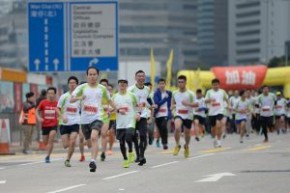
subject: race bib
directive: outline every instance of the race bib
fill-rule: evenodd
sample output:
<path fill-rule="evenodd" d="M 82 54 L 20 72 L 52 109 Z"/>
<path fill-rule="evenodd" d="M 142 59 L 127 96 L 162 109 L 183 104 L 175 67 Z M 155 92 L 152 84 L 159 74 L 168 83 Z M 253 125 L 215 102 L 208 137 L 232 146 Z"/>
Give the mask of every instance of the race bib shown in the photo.
<path fill-rule="evenodd" d="M 167 111 L 167 109 L 165 108 L 160 108 L 158 112 L 161 113 L 166 113 Z"/>
<path fill-rule="evenodd" d="M 69 106 L 67 107 L 66 108 L 66 113 L 70 115 L 76 115 L 78 112 L 78 108 L 77 108 L 73 106 Z"/>
<path fill-rule="evenodd" d="M 55 110 L 44 110 L 44 119 L 55 119 Z"/>
<path fill-rule="evenodd" d="M 217 102 L 213 102 L 212 105 L 214 107 L 219 107 L 220 105 L 221 104 Z"/>
<path fill-rule="evenodd" d="M 93 115 L 91 114 L 95 114 L 98 113 L 98 109 L 97 105 L 93 104 L 86 103 L 86 105 L 85 103 L 83 109 L 85 113 Z"/>
<path fill-rule="evenodd" d="M 264 106 L 263 108 L 262 106 L 262 111 L 267 112 L 265 111 L 270 111 L 270 106 Z"/>
<path fill-rule="evenodd" d="M 184 109 L 179 109 L 177 112 L 180 114 L 188 114 L 190 112 L 188 110 Z"/>

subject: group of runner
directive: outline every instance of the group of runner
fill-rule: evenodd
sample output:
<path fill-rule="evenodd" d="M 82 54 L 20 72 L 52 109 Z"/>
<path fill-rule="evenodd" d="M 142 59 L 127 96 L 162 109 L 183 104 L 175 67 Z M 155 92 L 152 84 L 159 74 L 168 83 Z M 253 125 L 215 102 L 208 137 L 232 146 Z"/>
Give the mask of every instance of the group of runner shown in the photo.
<path fill-rule="evenodd" d="M 135 73 L 136 83 L 129 87 L 127 79 L 118 79 L 118 91 L 113 94 L 113 87 L 105 78 L 98 82 L 99 70 L 94 67 L 89 67 L 86 72 L 87 82 L 80 84 L 78 79 L 74 76 L 69 77 L 68 82 L 69 91 L 63 94 L 57 102 L 56 97 L 56 89 L 52 87 L 47 88 L 47 98 L 40 103 L 37 108 L 37 119 L 42 125 L 43 140 L 47 149 L 46 163 L 50 163 L 50 157 L 58 127 L 60 132 L 64 148 L 68 149 L 65 167 L 71 167 L 70 161 L 73 154 L 78 136 L 80 140 L 81 161 L 85 161 L 84 150 L 85 143 L 91 151 L 91 157 L 89 168 L 91 172 L 95 172 L 97 168 L 96 162 L 99 151 L 99 138 L 101 142 L 101 161 L 105 161 L 107 152 L 112 155 L 112 149 L 115 138 L 119 140 L 120 148 L 123 158 L 123 167 L 127 168 L 134 162 L 141 166 L 147 163 L 145 154 L 148 143 L 147 137 L 149 132 L 149 144 L 152 144 L 153 137 L 148 126 L 152 121 L 157 133 L 157 144 L 161 143 L 164 150 L 168 150 L 168 121 L 174 120 L 174 130 L 175 146 L 173 150 L 173 155 L 177 156 L 181 148 L 181 136 L 184 135 L 184 158 L 189 157 L 190 153 L 189 146 L 191 138 L 191 128 L 195 128 L 195 138 L 198 142 L 205 131 L 205 124 L 208 117 L 212 135 L 214 139 L 214 147 L 222 147 L 221 140 L 226 131 L 227 118 L 235 122 L 230 126 L 240 133 L 240 142 L 243 143 L 243 137 L 247 133 L 248 123 L 251 119 L 255 120 L 253 126 L 260 130 L 260 124 L 265 138 L 264 142 L 268 142 L 268 130 L 273 128 L 274 115 L 276 128 L 285 130 L 285 118 L 288 102 L 279 94 L 275 95 L 269 92 L 269 88 L 264 86 L 261 94 L 256 96 L 251 95 L 248 91 L 237 91 L 231 98 L 223 89 L 219 88 L 219 79 L 212 79 L 212 88 L 206 92 L 205 97 L 199 88 L 195 93 L 186 88 L 187 81 L 186 76 L 180 75 L 177 79 L 177 90 L 172 92 L 166 89 L 166 82 L 163 78 L 158 81 L 158 88 L 152 92 L 150 85 L 145 86 L 145 73 L 141 69 Z M 106 149 L 109 142 L 109 150 Z"/>

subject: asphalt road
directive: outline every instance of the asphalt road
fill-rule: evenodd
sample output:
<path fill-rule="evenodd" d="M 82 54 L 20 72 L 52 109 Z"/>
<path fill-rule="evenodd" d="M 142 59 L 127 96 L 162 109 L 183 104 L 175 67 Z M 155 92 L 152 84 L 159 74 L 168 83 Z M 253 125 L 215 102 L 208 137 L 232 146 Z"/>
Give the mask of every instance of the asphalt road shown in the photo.
<path fill-rule="evenodd" d="M 150 145 L 146 152 L 147 164 L 141 167 L 135 164 L 126 169 L 122 167 L 122 158 L 116 143 L 114 155 L 107 157 L 105 162 L 97 161 L 98 168 L 96 173 L 90 173 L 88 168 L 89 154 L 87 157 L 87 161 L 82 163 L 78 162 L 79 154 L 77 149 L 73 158 L 71 168 L 65 168 L 64 163 L 65 152 L 58 150 L 52 156 L 52 162 L 48 164 L 43 163 L 44 154 L 4 156 L 0 157 L 0 193 L 54 193 L 58 192 L 77 193 L 89 193 L 93 192 L 112 193 L 170 193 L 193 192 L 197 193 L 201 192 L 228 193 L 246 193 L 251 192 L 260 193 L 289 193 L 290 189 L 290 133 L 278 136 L 275 134 L 270 134 L 270 142 L 266 144 L 260 142 L 264 139 L 260 136 L 253 135 L 242 144 L 239 143 L 239 137 L 235 135 L 228 135 L 223 142 L 223 147 L 216 149 L 212 148 L 213 140 L 208 136 L 204 137 L 199 143 L 192 139 L 190 149 L 191 153 L 190 158 L 185 159 L 181 150 L 178 156 L 172 156 L 171 151 L 165 151 Z M 170 147 L 173 148 L 173 137 L 170 140 Z"/>

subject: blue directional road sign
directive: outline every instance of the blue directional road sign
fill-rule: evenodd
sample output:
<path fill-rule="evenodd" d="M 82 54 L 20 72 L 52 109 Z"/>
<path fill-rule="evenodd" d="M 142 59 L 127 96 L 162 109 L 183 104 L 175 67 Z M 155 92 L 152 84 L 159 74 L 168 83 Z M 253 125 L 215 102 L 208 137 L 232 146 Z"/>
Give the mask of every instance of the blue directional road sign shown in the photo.
<path fill-rule="evenodd" d="M 116 0 L 108 1 L 97 1 L 99 0 L 85 2 L 72 0 L 64 0 L 56 2 L 48 2 L 37 0 L 31 0 L 28 4 L 29 40 L 29 70 L 33 72 L 42 71 L 84 71 L 90 66 L 95 66 L 101 70 L 118 70 L 118 3 Z"/>
<path fill-rule="evenodd" d="M 34 2 L 28 3 L 29 39 L 29 71 L 35 72 L 40 71 L 64 71 L 65 68 L 64 61 L 64 3 Z"/>

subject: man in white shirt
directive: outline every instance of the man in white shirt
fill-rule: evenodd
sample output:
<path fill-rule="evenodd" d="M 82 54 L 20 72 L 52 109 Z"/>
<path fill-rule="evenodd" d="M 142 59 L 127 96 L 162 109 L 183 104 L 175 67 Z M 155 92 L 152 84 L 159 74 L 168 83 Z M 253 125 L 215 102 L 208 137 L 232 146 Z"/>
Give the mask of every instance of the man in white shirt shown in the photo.
<path fill-rule="evenodd" d="M 138 104 L 138 112 L 140 115 L 140 119 L 137 121 L 136 126 L 136 132 L 133 139 L 134 144 L 137 157 L 135 162 L 139 162 L 140 167 L 141 166 L 145 164 L 146 164 L 145 151 L 147 147 L 147 120 L 150 116 L 148 108 L 148 103 L 147 101 L 149 97 L 150 93 L 150 89 L 146 86 L 144 85 L 145 81 L 145 72 L 141 70 L 139 70 L 135 73 L 135 77 L 136 83 L 128 88 L 128 91 L 131 92 L 136 95 Z M 138 143 L 138 137 L 140 138 L 140 140 Z M 138 136 L 138 132 L 139 132 L 139 136 Z"/>
<path fill-rule="evenodd" d="M 273 123 L 274 109 L 275 105 L 276 97 L 273 93 L 269 92 L 269 87 L 267 86 L 263 86 L 262 91 L 263 89 L 262 94 L 259 95 L 258 100 L 261 107 L 260 119 L 263 133 L 265 137 L 264 142 L 264 143 L 268 142 L 268 129 L 273 129 Z"/>
<path fill-rule="evenodd" d="M 287 104 L 287 100 L 283 97 L 281 92 L 279 90 L 276 94 L 277 100 L 276 99 L 275 110 L 275 128 L 277 132 L 277 134 L 280 134 L 280 131 L 283 131 L 284 133 L 285 127 L 286 109 Z"/>
<path fill-rule="evenodd" d="M 221 147 L 222 124 L 222 120 L 224 116 L 223 114 L 225 110 L 225 108 L 229 108 L 224 104 L 228 104 L 228 96 L 224 90 L 220 88 L 220 81 L 217 79 L 213 79 L 212 82 L 212 89 L 208 90 L 205 97 L 205 101 L 208 105 L 209 110 L 208 115 L 209 115 L 210 123 L 212 127 L 212 134 L 214 138 L 214 147 Z"/>
<path fill-rule="evenodd" d="M 80 108 L 80 103 L 81 102 L 77 101 L 74 103 L 70 103 L 71 95 L 73 91 L 74 91 L 78 84 L 78 79 L 74 76 L 72 76 L 68 78 L 68 85 L 69 91 L 63 94 L 58 101 L 57 107 L 58 109 L 57 110 L 59 117 L 60 132 L 63 144 L 63 146 L 66 150 L 68 147 L 67 158 L 64 165 L 67 167 L 71 167 L 70 160 L 74 152 L 76 139 L 79 131 L 80 115 L 79 116 Z"/>
<path fill-rule="evenodd" d="M 193 115 L 193 110 L 190 104 L 193 103 L 194 95 L 194 93 L 186 88 L 186 83 L 187 79 L 184 75 L 180 75 L 178 78 L 178 90 L 177 90 L 173 92 L 172 103 L 173 108 L 175 108 L 174 114 L 175 132 L 175 139 L 176 145 L 173 152 L 173 155 L 177 156 L 181 148 L 180 141 L 180 137 L 183 127 L 184 131 L 185 142 L 184 149 L 184 157 L 188 159 L 190 153 L 189 149 L 189 145 L 191 137 L 191 130 Z"/>
<path fill-rule="evenodd" d="M 123 166 L 124 168 L 128 168 L 130 164 L 130 163 L 134 162 L 134 154 L 132 148 L 133 137 L 135 133 L 136 121 L 140 119 L 140 116 L 138 112 L 137 114 L 137 96 L 132 93 L 128 91 L 127 92 L 128 82 L 126 79 L 120 79 L 119 81 L 118 79 L 119 92 L 113 95 L 112 100 L 117 113 L 116 116 L 116 128 L 117 134 L 116 136 L 120 143 L 120 149 L 124 159 Z M 129 150 L 129 155 L 127 158 L 127 152 L 125 143 L 127 143 Z"/>
<path fill-rule="evenodd" d="M 87 83 L 80 85 L 73 91 L 72 96 L 70 100 L 71 104 L 81 99 L 81 115 L 80 122 L 82 126 L 82 132 L 86 140 L 91 140 L 91 161 L 89 165 L 90 169 L 90 172 L 95 172 L 97 167 L 96 162 L 98 151 L 98 141 L 99 135 L 106 137 L 107 131 L 103 127 L 103 123 L 108 118 L 103 105 L 108 103 L 112 105 L 110 97 L 105 86 L 98 84 L 97 79 L 99 75 L 99 70 L 92 66 L 87 69 L 86 75 L 87 73 L 87 79 L 88 79 Z"/>

